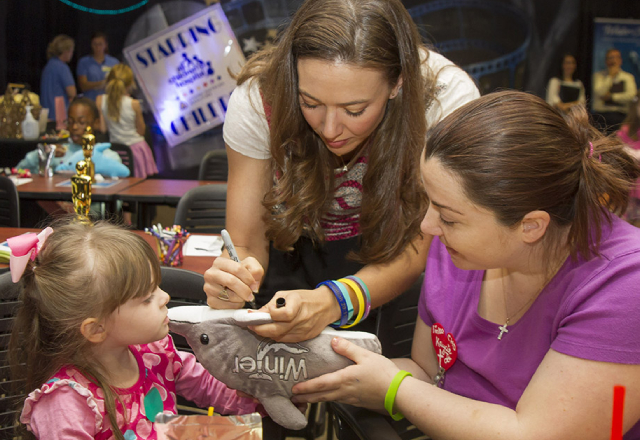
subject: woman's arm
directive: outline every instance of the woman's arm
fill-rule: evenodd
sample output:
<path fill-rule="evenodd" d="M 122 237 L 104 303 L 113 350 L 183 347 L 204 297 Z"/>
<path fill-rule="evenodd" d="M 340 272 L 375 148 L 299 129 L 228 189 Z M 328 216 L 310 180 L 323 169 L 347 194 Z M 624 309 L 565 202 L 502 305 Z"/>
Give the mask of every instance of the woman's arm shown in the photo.
<path fill-rule="evenodd" d="M 104 133 L 107 131 L 107 127 L 106 123 L 102 109 L 103 103 L 103 99 L 104 95 L 99 95 L 96 99 L 96 104 L 99 114 L 98 122 L 93 124 L 97 126 L 96 127 L 100 132 Z"/>
<path fill-rule="evenodd" d="M 401 382 L 395 400 L 394 412 L 399 411 L 421 431 L 433 438 L 492 440 L 499 438 L 523 440 L 536 439 L 558 440 L 575 439 L 586 440 L 607 438 L 610 431 L 613 386 L 619 384 L 626 386 L 627 401 L 624 412 L 624 431 L 629 429 L 640 419 L 640 365 L 627 365 L 585 360 L 550 350 L 541 363 L 514 410 L 500 405 L 483 402 L 454 394 L 423 381 L 421 377 L 407 377 Z M 356 365 L 296 385 L 293 389 L 298 395 L 293 399 L 297 402 L 338 401 L 380 411 L 384 406 L 384 399 L 391 380 L 399 370 L 393 362 L 342 339 L 332 342 L 335 351 L 355 361 Z M 422 335 L 420 344 L 431 345 L 430 336 L 426 341 Z"/>
<path fill-rule="evenodd" d="M 262 202 L 264 196 L 271 186 L 272 182 L 269 160 L 254 159 L 237 152 L 226 146 L 229 169 L 227 187 L 226 228 L 232 238 L 241 263 L 236 263 L 229 259 L 226 252 L 214 261 L 212 267 L 205 272 L 205 282 L 204 289 L 208 298 L 208 304 L 215 308 L 239 308 L 252 297 L 252 291 L 258 291 L 263 275 L 268 265 L 268 255 L 269 243 L 265 235 L 266 226 L 263 221 L 264 208 Z M 230 302 L 221 301 L 218 297 L 224 285 L 229 289 Z"/>
<path fill-rule="evenodd" d="M 76 86 L 74 85 L 70 85 L 65 88 L 65 90 L 67 94 L 68 100 L 71 101 L 76 97 L 77 93 Z"/>
<path fill-rule="evenodd" d="M 557 106 L 557 104 L 561 102 L 559 95 L 560 87 L 560 80 L 557 78 L 550 78 L 547 88 L 547 93 L 546 100 L 549 105 L 553 106 Z"/>
<path fill-rule="evenodd" d="M 134 111 L 136 120 L 135 122 L 136 126 L 136 131 L 139 135 L 144 136 L 146 128 L 142 113 L 141 105 L 139 100 L 133 98 L 132 103 L 132 107 Z"/>
<path fill-rule="evenodd" d="M 101 80 L 97 81 L 88 81 L 87 76 L 85 75 L 78 75 L 78 83 L 80 88 L 83 92 L 100 89 L 104 88 L 106 83 L 106 79 Z"/>
<path fill-rule="evenodd" d="M 275 298 L 266 306 L 275 322 L 250 328 L 262 336 L 285 342 L 296 342 L 309 339 L 318 335 L 326 326 L 340 318 L 340 310 L 337 300 L 329 288 L 325 286 L 312 290 L 297 290 L 282 292 L 278 295 L 286 298 L 286 306 L 281 308 L 275 307 Z M 432 239 L 431 235 L 426 237 L 417 237 L 413 242 L 413 246 L 407 246 L 403 253 L 387 264 L 373 264 L 365 266 L 359 271 L 355 275 L 362 279 L 368 287 L 371 295 L 372 308 L 378 307 L 399 295 L 410 287 L 424 269 L 429 246 Z M 347 287 L 356 315 L 359 309 L 356 293 Z"/>

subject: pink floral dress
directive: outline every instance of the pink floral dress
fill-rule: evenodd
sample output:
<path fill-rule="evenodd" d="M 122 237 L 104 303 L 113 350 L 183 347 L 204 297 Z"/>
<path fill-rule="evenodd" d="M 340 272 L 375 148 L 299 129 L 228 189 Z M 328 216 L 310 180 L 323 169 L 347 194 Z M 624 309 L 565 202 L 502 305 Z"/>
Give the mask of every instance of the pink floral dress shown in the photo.
<path fill-rule="evenodd" d="M 208 373 L 195 359 L 192 354 L 177 351 L 170 336 L 161 340 L 150 344 L 131 346 L 131 350 L 138 362 L 140 373 L 138 381 L 127 389 L 115 389 L 126 410 L 116 400 L 117 422 L 126 440 L 157 438 L 153 422 L 157 413 L 177 414 L 176 393 L 204 408 L 212 405 L 218 413 L 246 414 L 256 411 L 256 405 L 252 399 L 242 398 Z M 55 439 L 68 438 L 94 438 L 98 440 L 115 438 L 106 412 L 103 391 L 72 366 L 62 368 L 40 388 L 30 393 L 25 401 L 20 420 L 39 438 Z"/>

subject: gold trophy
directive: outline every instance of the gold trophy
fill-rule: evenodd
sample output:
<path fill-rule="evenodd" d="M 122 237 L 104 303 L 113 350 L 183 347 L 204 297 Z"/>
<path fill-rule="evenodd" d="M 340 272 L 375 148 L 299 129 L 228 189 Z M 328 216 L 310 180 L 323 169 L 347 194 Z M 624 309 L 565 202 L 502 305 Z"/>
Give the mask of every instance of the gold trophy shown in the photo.
<path fill-rule="evenodd" d="M 95 145 L 95 136 L 93 135 L 91 127 L 87 126 L 85 130 L 85 133 L 82 138 L 82 147 L 84 156 L 84 160 L 87 164 L 87 175 L 91 178 L 91 182 L 94 183 L 96 182 L 95 177 L 95 165 L 92 160 L 92 156 Z"/>
<path fill-rule="evenodd" d="M 80 160 L 76 165 L 77 174 L 71 177 L 72 189 L 72 197 L 75 213 L 79 220 L 85 222 L 89 222 L 89 215 L 91 203 L 92 187 L 92 178 L 87 174 L 88 168 L 88 163 L 84 160 Z"/>

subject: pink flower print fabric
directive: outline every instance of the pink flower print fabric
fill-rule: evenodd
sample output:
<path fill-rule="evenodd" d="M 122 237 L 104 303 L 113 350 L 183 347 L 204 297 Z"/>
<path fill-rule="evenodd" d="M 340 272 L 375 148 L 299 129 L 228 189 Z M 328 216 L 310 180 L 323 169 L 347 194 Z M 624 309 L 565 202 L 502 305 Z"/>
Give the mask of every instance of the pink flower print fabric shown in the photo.
<path fill-rule="evenodd" d="M 177 414 L 176 406 L 175 379 L 180 373 L 182 362 L 175 349 L 172 339 L 168 336 L 162 340 L 154 343 L 130 347 L 138 363 L 140 373 L 138 381 L 131 387 L 124 389 L 115 389 L 126 411 L 120 403 L 116 400 L 117 416 L 117 424 L 121 426 L 126 440 L 157 439 L 153 423 L 156 413 L 161 412 Z M 25 402 L 20 421 L 29 427 L 34 407 L 43 396 L 52 393 L 62 387 L 70 387 L 86 399 L 88 406 L 95 417 L 95 440 L 113 439 L 114 437 L 105 409 L 104 392 L 71 365 L 63 368 L 51 379 L 39 389 L 31 392 Z M 147 414 L 150 409 L 153 413 Z"/>

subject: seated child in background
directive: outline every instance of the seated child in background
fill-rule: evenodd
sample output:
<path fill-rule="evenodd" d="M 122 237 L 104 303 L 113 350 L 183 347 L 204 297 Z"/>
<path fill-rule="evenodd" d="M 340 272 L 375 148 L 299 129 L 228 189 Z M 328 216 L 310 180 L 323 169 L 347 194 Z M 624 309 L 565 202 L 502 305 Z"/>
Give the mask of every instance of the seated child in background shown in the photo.
<path fill-rule="evenodd" d="M 640 161 L 640 91 L 632 101 L 631 100 L 626 118 L 617 134 L 617 135 L 624 143 L 626 147 L 626 151 L 638 161 Z M 640 185 L 637 181 L 636 184 L 631 190 L 627 211 L 624 218 L 629 221 L 637 225 L 640 223 Z"/>
<path fill-rule="evenodd" d="M 161 275 L 157 256 L 145 240 L 132 232 L 105 222 L 90 225 L 66 221 L 52 231 L 33 262 L 29 260 L 23 275 L 22 305 L 17 316 L 10 343 L 10 355 L 15 379 L 26 379 L 25 387 L 30 393 L 24 400 L 20 420 L 37 438 L 56 439 L 67 438 L 82 439 L 97 438 L 138 439 L 155 438 L 155 414 L 162 412 L 177 414 L 176 395 L 181 395 L 204 408 L 212 406 L 220 413 L 243 414 L 255 412 L 257 406 L 253 399 L 240 396 L 208 373 L 190 353 L 177 351 L 168 332 L 167 304 L 170 296 L 159 288 Z"/>
<path fill-rule="evenodd" d="M 75 98 L 69 106 L 67 124 L 71 140 L 69 144 L 58 145 L 51 165 L 55 173 L 64 169 L 75 174 L 75 164 L 81 159 L 82 143 L 82 137 L 87 126 L 94 128 L 95 124 L 99 122 L 99 113 L 94 102 L 87 98 Z M 100 154 L 95 154 L 101 144 L 97 144 L 94 153 L 94 160 L 96 167 L 100 169 L 102 175 L 106 177 L 125 177 L 129 175 L 129 169 L 122 164 L 119 154 L 108 148 L 104 149 Z M 29 169 L 33 173 L 38 173 L 38 150 L 32 150 L 17 164 L 17 168 Z"/>
<path fill-rule="evenodd" d="M 103 132 L 108 129 L 110 142 L 123 144 L 129 146 L 134 157 L 134 176 L 144 178 L 150 175 L 157 174 L 158 170 L 151 150 L 144 138 L 146 127 L 143 117 L 140 100 L 132 99 L 130 95 L 135 86 L 133 71 L 130 67 L 124 64 L 116 64 L 107 75 L 106 94 L 97 96 L 96 102 L 100 116 L 100 128 Z"/>

